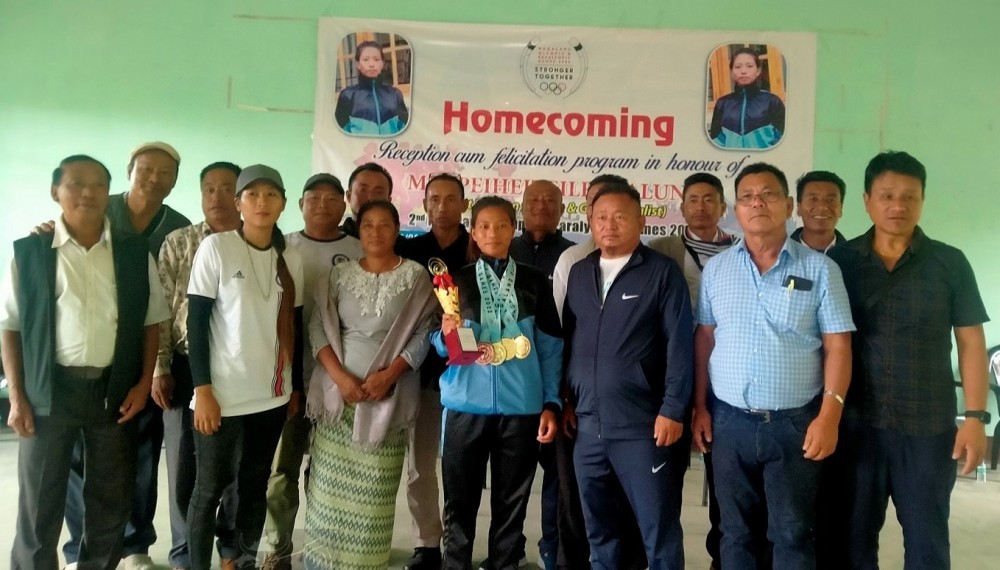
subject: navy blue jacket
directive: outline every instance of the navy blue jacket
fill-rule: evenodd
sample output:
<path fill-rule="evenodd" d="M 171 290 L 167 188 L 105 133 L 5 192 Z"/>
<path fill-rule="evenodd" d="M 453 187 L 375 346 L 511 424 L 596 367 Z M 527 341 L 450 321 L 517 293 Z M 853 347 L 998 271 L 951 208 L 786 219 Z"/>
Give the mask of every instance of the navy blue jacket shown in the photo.
<path fill-rule="evenodd" d="M 575 243 L 564 237 L 561 230 L 557 230 L 553 233 L 549 234 L 539 242 L 535 242 L 530 234 L 525 232 L 514 238 L 511 244 L 509 254 L 517 263 L 533 266 L 543 272 L 551 282 L 555 267 L 561 254 Z"/>
<path fill-rule="evenodd" d="M 358 83 L 342 90 L 339 94 L 335 110 L 335 118 L 338 124 L 345 132 L 357 134 L 380 135 L 391 135 L 400 132 L 408 123 L 408 113 L 402 93 L 394 87 L 360 75 Z"/>
<path fill-rule="evenodd" d="M 600 249 L 573 266 L 570 272 L 564 309 L 564 333 L 567 340 L 567 382 L 575 403 L 579 430 L 610 439 L 652 438 L 657 415 L 684 422 L 692 391 L 693 357 L 693 325 L 689 292 L 681 268 L 671 259 L 641 244 L 611 285 L 603 305 L 601 299 Z"/>
<path fill-rule="evenodd" d="M 719 98 L 716 103 L 708 136 L 718 145 L 725 148 L 768 148 L 777 144 L 785 130 L 785 106 L 779 97 L 754 85 L 744 87 L 738 87 L 731 93 Z"/>

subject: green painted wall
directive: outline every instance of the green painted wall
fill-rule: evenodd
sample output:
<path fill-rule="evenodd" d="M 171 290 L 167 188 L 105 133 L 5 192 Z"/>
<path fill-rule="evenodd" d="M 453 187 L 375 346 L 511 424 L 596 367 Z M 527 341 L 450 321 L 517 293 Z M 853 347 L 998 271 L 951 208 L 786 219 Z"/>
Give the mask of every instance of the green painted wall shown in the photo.
<path fill-rule="evenodd" d="M 0 195 L 5 199 L 0 242 L 8 243 L 57 211 L 48 197 L 49 173 L 61 157 L 82 151 L 105 161 L 114 174 L 113 191 L 124 191 L 127 153 L 139 141 L 161 138 L 174 144 L 184 157 L 179 181 L 169 202 L 195 220 L 200 215 L 196 179 L 200 166 L 221 158 L 243 164 L 264 161 L 277 167 L 294 186 L 309 175 L 316 50 L 316 20 L 320 15 L 492 23 L 745 30 L 814 31 L 818 37 L 815 167 L 838 171 L 850 184 L 842 230 L 853 236 L 869 225 L 861 203 L 863 167 L 880 148 L 905 149 L 921 159 L 930 171 L 923 227 L 932 236 L 962 248 L 973 263 L 989 310 L 1000 319 L 1000 272 L 994 252 L 1000 211 L 993 198 L 1000 171 L 995 142 L 1000 121 L 1000 76 L 997 69 L 995 25 L 1000 21 L 1000 4 L 984 0 L 842 0 L 838 2 L 721 0 L 706 2 L 666 0 L 523 0 L 446 2 L 441 0 L 361 2 L 301 0 L 295 2 L 175 0 L 166 3 L 143 0 L 3 0 L 0 4 Z M 282 218 L 285 230 L 302 227 L 294 206 Z M 987 325 L 987 342 L 1000 344 L 1000 325 Z M 290 112 L 259 112 L 244 107 L 286 108 Z M 10 247 L 3 246 L 0 263 L 9 261 Z"/>

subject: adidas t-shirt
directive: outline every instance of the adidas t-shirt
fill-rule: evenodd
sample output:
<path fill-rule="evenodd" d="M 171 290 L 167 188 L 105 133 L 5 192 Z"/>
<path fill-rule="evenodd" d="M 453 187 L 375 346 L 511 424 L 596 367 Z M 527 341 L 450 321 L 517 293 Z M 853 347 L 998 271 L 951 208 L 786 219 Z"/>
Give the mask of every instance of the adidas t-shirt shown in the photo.
<path fill-rule="evenodd" d="M 283 292 L 277 277 L 277 253 L 271 248 L 261 250 L 248 245 L 236 230 L 209 235 L 198 249 L 194 259 L 188 289 L 189 294 L 215 299 L 210 321 L 209 344 L 212 387 L 223 417 L 253 414 L 280 406 L 288 402 L 292 390 L 291 375 L 292 367 L 290 362 L 278 362 L 277 320 L 278 310 Z M 283 255 L 295 285 L 295 307 L 302 306 L 305 286 L 301 256 L 294 245 L 288 245 Z"/>

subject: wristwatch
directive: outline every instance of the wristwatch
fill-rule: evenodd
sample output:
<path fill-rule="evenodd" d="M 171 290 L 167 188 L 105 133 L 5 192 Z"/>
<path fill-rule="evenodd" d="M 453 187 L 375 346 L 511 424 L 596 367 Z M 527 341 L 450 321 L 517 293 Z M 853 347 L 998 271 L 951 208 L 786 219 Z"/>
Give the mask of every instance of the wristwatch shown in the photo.
<path fill-rule="evenodd" d="M 978 420 L 985 425 L 991 423 L 991 414 L 987 411 L 975 410 L 967 410 L 962 414 L 966 419 L 973 418 Z"/>

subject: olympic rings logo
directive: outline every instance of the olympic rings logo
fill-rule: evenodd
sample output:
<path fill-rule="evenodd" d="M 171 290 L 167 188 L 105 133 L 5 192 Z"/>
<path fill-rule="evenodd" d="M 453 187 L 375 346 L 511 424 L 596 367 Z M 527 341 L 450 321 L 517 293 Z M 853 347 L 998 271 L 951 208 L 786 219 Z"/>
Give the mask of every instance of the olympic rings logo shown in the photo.
<path fill-rule="evenodd" d="M 566 83 L 547 82 L 543 82 L 539 84 L 539 88 L 544 92 L 549 92 L 555 95 L 559 95 L 566 90 Z"/>

